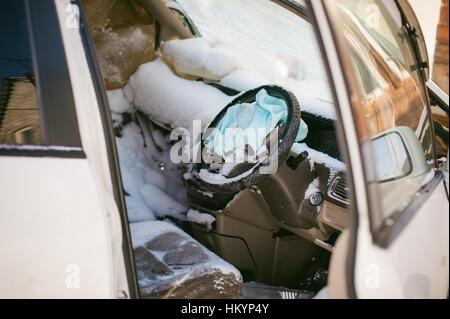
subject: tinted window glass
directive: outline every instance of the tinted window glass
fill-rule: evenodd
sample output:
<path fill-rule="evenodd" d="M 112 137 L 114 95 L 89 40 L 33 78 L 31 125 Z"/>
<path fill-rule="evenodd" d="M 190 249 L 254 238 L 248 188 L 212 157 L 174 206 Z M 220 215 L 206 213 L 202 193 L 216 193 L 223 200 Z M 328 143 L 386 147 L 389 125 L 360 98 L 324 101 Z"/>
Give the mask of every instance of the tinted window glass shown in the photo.
<path fill-rule="evenodd" d="M 27 30 L 27 26 L 25 10 L 23 1 L 1 1 L 0 6 L 0 99 L 0 144 L 41 144 L 42 142 L 38 107 L 33 68 L 31 57 L 30 43 Z"/>
<path fill-rule="evenodd" d="M 425 92 L 417 66 L 417 62 L 406 30 L 403 26 L 400 12 L 394 1 L 361 0 L 340 0 L 339 8 L 344 22 L 344 32 L 350 48 L 352 64 L 360 98 L 359 109 L 355 110 L 363 120 L 359 125 L 362 138 L 371 141 L 376 170 L 373 175 L 377 182 L 381 201 L 382 221 L 386 219 L 409 203 L 413 196 L 429 179 L 429 173 L 434 164 L 432 129 L 430 123 Z"/>

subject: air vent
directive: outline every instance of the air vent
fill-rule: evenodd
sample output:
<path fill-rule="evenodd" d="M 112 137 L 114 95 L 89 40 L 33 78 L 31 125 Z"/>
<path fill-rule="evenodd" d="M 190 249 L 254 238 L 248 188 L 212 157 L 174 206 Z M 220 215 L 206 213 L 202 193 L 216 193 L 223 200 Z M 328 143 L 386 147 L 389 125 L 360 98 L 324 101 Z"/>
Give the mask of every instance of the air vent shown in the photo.
<path fill-rule="evenodd" d="M 342 176 L 337 176 L 333 182 L 331 187 L 330 189 L 329 196 L 334 199 L 349 205 L 348 191 L 348 187 L 345 180 Z"/>

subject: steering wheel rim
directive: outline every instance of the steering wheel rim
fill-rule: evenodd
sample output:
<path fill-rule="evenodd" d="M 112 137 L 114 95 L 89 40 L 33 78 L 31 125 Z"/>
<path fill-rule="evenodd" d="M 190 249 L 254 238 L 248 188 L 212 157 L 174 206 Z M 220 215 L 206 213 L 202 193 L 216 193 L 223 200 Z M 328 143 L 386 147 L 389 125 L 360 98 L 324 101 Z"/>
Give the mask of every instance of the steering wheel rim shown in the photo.
<path fill-rule="evenodd" d="M 256 95 L 261 89 L 265 89 L 269 95 L 283 99 L 286 103 L 288 111 L 286 123 L 286 127 L 280 139 L 277 152 L 271 152 L 267 158 L 261 162 L 257 162 L 251 169 L 252 171 L 247 174 L 242 173 L 234 178 L 230 181 L 225 183 L 217 184 L 210 183 L 199 176 L 199 181 L 201 185 L 205 190 L 215 192 L 236 192 L 252 186 L 256 184 L 263 178 L 271 174 L 264 174 L 260 172 L 260 167 L 266 166 L 274 160 L 276 160 L 278 166 L 285 161 L 294 142 L 297 135 L 301 119 L 301 113 L 298 101 L 294 94 L 279 86 L 271 85 L 264 85 L 241 94 L 223 108 L 209 124 L 207 129 L 216 127 L 227 111 L 232 106 L 241 103 L 251 103 L 255 101 Z M 198 172 L 202 169 L 207 169 L 209 172 L 208 163 L 205 163 L 203 158 L 204 142 L 202 139 L 201 144 L 201 162 L 198 168 Z"/>

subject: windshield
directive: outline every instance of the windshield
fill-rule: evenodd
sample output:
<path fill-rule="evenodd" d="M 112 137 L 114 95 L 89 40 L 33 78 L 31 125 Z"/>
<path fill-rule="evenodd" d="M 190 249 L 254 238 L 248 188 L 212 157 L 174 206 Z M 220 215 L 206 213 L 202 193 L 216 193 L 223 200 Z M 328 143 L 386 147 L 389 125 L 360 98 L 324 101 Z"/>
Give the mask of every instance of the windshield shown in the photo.
<path fill-rule="evenodd" d="M 251 79 L 251 83 L 280 85 L 294 92 L 300 103 L 301 112 L 306 112 L 330 119 L 335 119 L 333 104 L 327 77 L 312 25 L 301 17 L 275 3 L 268 0 L 226 0 L 177 0 L 178 4 L 194 24 L 202 37 L 209 38 L 219 41 L 228 47 L 234 54 L 240 62 L 245 72 L 241 72 L 239 76 L 224 79 L 221 84 L 241 91 L 253 88 L 252 85 L 246 85 L 246 80 Z"/>

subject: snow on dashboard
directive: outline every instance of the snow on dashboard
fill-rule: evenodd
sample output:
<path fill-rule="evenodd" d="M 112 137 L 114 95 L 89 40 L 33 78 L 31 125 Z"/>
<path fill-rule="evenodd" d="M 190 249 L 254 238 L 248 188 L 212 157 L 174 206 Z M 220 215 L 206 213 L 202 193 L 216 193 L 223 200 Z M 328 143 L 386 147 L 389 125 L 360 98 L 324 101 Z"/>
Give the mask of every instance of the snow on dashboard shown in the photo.
<path fill-rule="evenodd" d="M 219 42 L 212 39 L 202 38 L 193 38 L 182 40 L 174 40 L 163 43 L 162 48 L 162 52 L 165 57 L 169 57 L 173 64 L 178 74 L 198 77 L 217 81 L 234 71 L 241 68 L 238 58 L 225 46 Z"/>
<path fill-rule="evenodd" d="M 154 61 L 141 65 L 136 72 L 130 78 L 127 84 L 124 88 L 124 92 L 127 99 L 133 103 L 136 108 L 144 112 L 156 123 L 167 128 L 175 128 L 179 127 L 190 129 L 194 120 L 201 120 L 203 125 L 209 123 L 220 110 L 232 100 L 232 97 L 226 95 L 219 90 L 200 81 L 193 81 L 182 78 L 174 74 L 160 57 Z"/>

